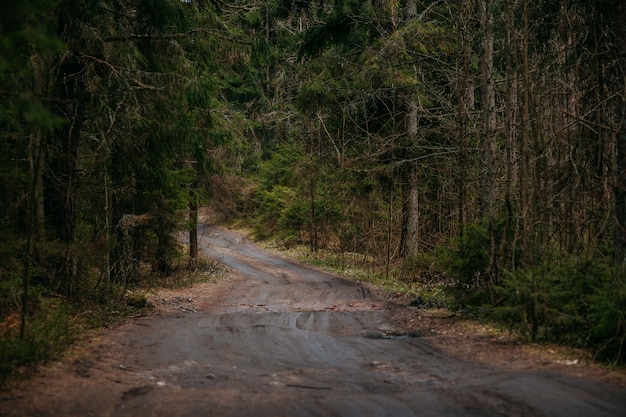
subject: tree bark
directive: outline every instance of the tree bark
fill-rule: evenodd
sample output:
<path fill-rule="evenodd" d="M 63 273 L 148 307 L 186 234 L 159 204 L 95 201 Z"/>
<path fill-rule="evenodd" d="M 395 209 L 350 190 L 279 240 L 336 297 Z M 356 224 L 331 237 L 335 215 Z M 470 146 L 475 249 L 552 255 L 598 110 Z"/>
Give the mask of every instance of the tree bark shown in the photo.
<path fill-rule="evenodd" d="M 43 134 L 39 127 L 34 134 L 34 142 L 33 146 L 34 158 L 34 164 L 32 171 L 34 186 L 33 198 L 34 212 L 34 225 L 35 229 L 34 233 L 33 254 L 35 262 L 41 267 L 45 266 L 46 254 L 46 231 L 45 212 L 44 195 L 45 191 L 44 184 L 44 180 L 46 161 L 46 157 Z"/>
<path fill-rule="evenodd" d="M 408 160 L 403 162 L 403 166 L 401 170 L 403 199 L 402 204 L 402 226 L 400 246 L 400 255 L 406 259 L 412 257 L 419 252 L 420 229 L 419 184 L 419 168 L 416 161 L 412 160 L 417 146 L 419 125 L 418 120 L 419 108 L 417 98 L 411 94 L 400 96 L 401 107 L 404 111 L 405 147 L 409 153 L 404 155 Z M 406 24 L 417 19 L 416 0 L 406 0 L 404 5 L 403 16 Z"/>
<path fill-rule="evenodd" d="M 489 240 L 489 263 L 485 272 L 489 283 L 490 293 L 498 279 L 498 269 L 496 253 L 494 224 L 495 220 L 496 156 L 496 138 L 495 125 L 496 121 L 495 98 L 494 63 L 493 17 L 491 13 L 491 0 L 480 0 L 479 5 L 479 17 L 482 36 L 482 43 L 480 65 L 480 74 L 482 109 L 481 160 L 480 179 L 481 188 L 480 209 L 480 217 L 486 222 Z"/>
<path fill-rule="evenodd" d="M 468 163 L 471 159 L 469 152 L 469 141 L 468 126 L 470 122 L 469 115 L 474 103 L 473 83 L 471 79 L 470 69 L 471 49 L 471 30 L 470 26 L 471 16 L 471 9 L 468 2 L 460 2 L 457 17 L 457 40 L 459 47 L 456 62 L 456 86 L 457 90 L 458 154 L 456 171 L 458 196 L 457 207 L 457 228 L 456 235 L 463 236 L 467 214 L 467 197 Z"/>
<path fill-rule="evenodd" d="M 529 52 L 529 0 L 522 0 L 522 20 L 520 54 L 515 55 L 517 61 L 515 66 L 521 73 L 521 84 L 517 88 L 521 113 L 521 131 L 519 148 L 520 158 L 519 195 L 521 212 L 519 218 L 521 225 L 520 229 L 521 251 L 521 261 L 526 264 L 532 264 L 534 260 L 532 245 L 530 241 L 530 230 L 531 216 L 530 212 L 532 207 L 530 183 L 532 179 L 531 163 L 532 159 L 530 144 L 531 125 L 530 114 L 530 97 L 531 91 Z"/>
<path fill-rule="evenodd" d="M 402 223 L 401 246 L 400 254 L 406 259 L 414 256 L 419 252 L 420 246 L 420 220 L 419 197 L 419 180 L 418 167 L 416 162 L 408 162 L 403 171 L 402 187 L 403 193 L 402 216 Z"/>
<path fill-rule="evenodd" d="M 495 181 L 496 145 L 495 124 L 496 120 L 495 103 L 494 58 L 494 42 L 492 29 L 493 17 L 490 12 L 491 0 L 481 0 L 479 4 L 479 15 L 482 39 L 480 66 L 482 129 L 480 145 L 481 151 L 481 167 L 480 180 L 481 188 L 480 217 L 492 222 L 495 212 Z"/>
<path fill-rule="evenodd" d="M 616 134 L 617 148 L 617 179 L 615 188 L 616 210 L 616 221 L 615 254 L 616 262 L 626 268 L 626 76 L 624 72 L 626 68 L 626 27 L 622 24 L 617 30 L 618 58 L 619 64 L 622 69 L 620 84 L 621 89 L 620 106 L 619 112 L 621 121 L 619 129 Z M 617 22 L 626 22 L 626 5 L 624 1 L 619 2 Z"/>
<path fill-rule="evenodd" d="M 616 219 L 615 258 L 616 262 L 626 268 L 626 88 L 624 94 L 621 100 L 621 117 L 622 121 L 620 130 L 616 133 L 617 149 L 617 180 L 615 189 L 616 209 Z"/>
<path fill-rule="evenodd" d="M 189 239 L 190 243 L 189 248 L 189 262 L 188 269 L 193 270 L 197 269 L 198 249 L 198 205 L 196 200 L 193 195 L 189 203 L 189 214 L 191 225 L 189 232 Z"/>
<path fill-rule="evenodd" d="M 417 162 L 412 160 L 413 152 L 410 152 L 406 161 L 403 162 L 402 173 L 402 192 L 403 196 L 402 211 L 402 229 L 400 254 L 405 258 L 410 258 L 419 252 L 420 229 L 419 182 L 419 168 Z M 418 104 L 413 96 L 405 96 L 403 100 L 405 111 L 406 145 L 407 149 L 412 149 L 417 145 L 418 137 Z"/>
<path fill-rule="evenodd" d="M 505 149 L 505 163 L 506 171 L 504 189 L 504 202 L 506 209 L 506 220 L 500 243 L 499 256 L 505 259 L 510 258 L 512 263 L 508 267 L 515 270 L 514 254 L 516 239 L 509 241 L 509 235 L 514 225 L 513 200 L 513 188 L 518 165 L 517 158 L 514 159 L 516 139 L 517 111 L 517 96 L 516 69 L 515 65 L 517 53 L 515 40 L 515 28 L 514 24 L 515 14 L 514 0 L 506 0 L 504 18 L 506 58 L 506 76 L 505 109 L 504 113 L 505 121 L 504 125 Z"/>
<path fill-rule="evenodd" d="M 46 201 L 53 229 L 63 245 L 62 262 L 59 287 L 67 295 L 72 296 L 76 285 L 78 260 L 75 251 L 75 245 L 77 230 L 77 209 L 79 170 L 78 165 L 80 133 L 85 116 L 82 106 L 78 101 L 68 101 L 67 105 L 57 107 L 60 115 L 68 120 L 68 124 L 57 130 L 54 136 L 58 145 L 49 161 Z M 60 94 L 70 100 L 75 94 L 72 88 L 62 85 Z M 62 84 L 63 75 L 61 75 L 57 83 Z"/>

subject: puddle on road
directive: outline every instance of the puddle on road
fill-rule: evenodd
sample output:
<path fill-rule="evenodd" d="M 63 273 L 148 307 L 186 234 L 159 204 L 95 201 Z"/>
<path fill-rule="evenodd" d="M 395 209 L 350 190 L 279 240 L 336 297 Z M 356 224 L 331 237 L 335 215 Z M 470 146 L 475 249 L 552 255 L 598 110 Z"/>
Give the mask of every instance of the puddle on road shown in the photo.
<path fill-rule="evenodd" d="M 365 335 L 364 337 L 372 339 L 387 340 L 399 340 L 417 338 L 421 335 L 416 332 L 410 332 L 408 333 L 370 333 Z"/>

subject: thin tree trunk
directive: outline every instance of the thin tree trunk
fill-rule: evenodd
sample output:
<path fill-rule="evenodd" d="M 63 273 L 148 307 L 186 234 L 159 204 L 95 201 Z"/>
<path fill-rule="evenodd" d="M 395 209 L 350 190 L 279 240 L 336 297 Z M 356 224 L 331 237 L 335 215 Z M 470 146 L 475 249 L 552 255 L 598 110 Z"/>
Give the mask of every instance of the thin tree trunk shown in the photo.
<path fill-rule="evenodd" d="M 617 180 L 615 189 L 616 207 L 616 219 L 615 258 L 616 262 L 626 268 L 626 88 L 624 94 L 621 100 L 621 115 L 622 121 L 620 130 L 616 133 L 617 149 Z"/>
<path fill-rule="evenodd" d="M 105 222 L 105 240 L 107 249 L 106 252 L 105 265 L 103 273 L 101 275 L 101 280 L 104 279 L 105 283 L 104 288 L 101 288 L 101 293 L 105 295 L 105 289 L 109 290 L 108 289 L 111 283 L 111 257 L 110 244 L 111 240 L 110 221 L 110 206 L 109 195 L 108 172 L 107 166 L 105 164 L 104 169 L 104 186 L 105 204 L 104 208 Z"/>
<path fill-rule="evenodd" d="M 493 17 L 490 11 L 491 7 L 491 0 L 480 0 L 479 5 L 479 16 L 482 39 L 480 66 L 480 72 L 482 111 L 481 158 L 480 181 L 481 187 L 480 216 L 487 224 L 489 243 L 489 264 L 485 270 L 489 283 L 490 295 L 498 279 L 498 273 L 494 231 L 495 211 L 495 197 L 496 177 L 495 173 L 496 157 L 496 137 L 495 126 L 496 120 L 495 97 L 494 62 Z"/>
<path fill-rule="evenodd" d="M 30 281 L 32 270 L 33 259 L 37 259 L 38 263 L 44 261 L 36 258 L 43 255 L 43 251 L 45 240 L 38 240 L 45 237 L 44 232 L 40 230 L 40 226 L 45 228 L 45 224 L 40 224 L 39 211 L 43 209 L 43 202 L 44 196 L 42 191 L 43 185 L 43 178 L 39 178 L 43 173 L 43 168 L 41 168 L 45 163 L 45 156 L 41 129 L 37 128 L 34 134 L 32 134 L 29 149 L 29 159 L 31 179 L 31 185 L 28 196 L 27 215 L 27 231 L 25 252 L 23 258 L 23 266 L 21 307 L 20 339 L 23 339 L 26 335 L 28 316 L 28 307 L 30 300 Z"/>
<path fill-rule="evenodd" d="M 405 174 L 403 180 L 403 193 L 404 197 L 402 210 L 403 212 L 403 221 L 401 255 L 405 258 L 411 258 L 419 252 L 420 247 L 419 243 L 420 239 L 420 221 L 419 198 L 419 181 L 418 168 L 416 162 L 410 162 L 405 169 Z"/>
<path fill-rule="evenodd" d="M 66 294 L 72 296 L 76 288 L 78 259 L 75 250 L 77 220 L 76 200 L 77 202 L 78 164 L 80 132 L 84 119 L 84 113 L 79 103 L 75 103 L 69 107 L 73 112 L 68 130 L 62 132 L 62 150 L 60 171 L 63 181 L 61 185 L 63 192 L 61 227 L 64 246 L 64 278 L 63 287 Z"/>
<path fill-rule="evenodd" d="M 387 239 L 386 263 L 385 272 L 385 277 L 389 277 L 390 270 L 392 249 L 391 248 L 392 242 L 393 228 L 394 198 L 394 185 L 393 180 L 390 185 L 389 195 L 388 216 Z"/>
<path fill-rule="evenodd" d="M 315 181 L 312 176 L 309 182 L 309 196 L 310 200 L 309 203 L 310 207 L 309 212 L 310 222 L 309 220 L 310 228 L 310 240 L 311 248 L 313 252 L 317 252 L 318 248 L 317 225 L 316 217 L 317 217 L 316 209 L 315 190 Z"/>
<path fill-rule="evenodd" d="M 189 214 L 191 225 L 189 232 L 189 260 L 188 269 L 195 271 L 197 267 L 198 253 L 198 205 L 196 200 L 193 196 L 189 203 Z"/>
<path fill-rule="evenodd" d="M 470 26 L 471 11 L 468 2 L 460 2 L 457 18 L 457 39 L 459 46 L 459 53 L 456 60 L 456 79 L 458 95 L 457 100 L 458 144 L 457 187 L 458 192 L 457 213 L 457 228 L 456 235 L 463 236 L 466 220 L 467 190 L 469 139 L 468 131 L 469 119 L 469 112 L 474 103 L 473 87 L 470 78 L 470 65 L 471 51 Z"/>
<path fill-rule="evenodd" d="M 172 273 L 172 267 L 171 254 L 176 244 L 172 234 L 176 228 L 171 210 L 170 202 L 166 199 L 162 199 L 157 203 L 156 218 L 157 228 L 156 232 L 158 241 L 155 256 L 157 264 L 157 271 L 165 273 L 167 277 Z"/>
<path fill-rule="evenodd" d="M 414 256 L 419 250 L 420 233 L 419 168 L 414 158 L 418 142 L 418 116 L 419 108 L 416 96 L 410 94 L 401 96 L 399 101 L 404 112 L 404 117 L 405 147 L 410 151 L 403 156 L 408 159 L 404 162 L 401 170 L 402 184 L 402 225 L 400 245 L 400 255 L 406 259 Z M 406 24 L 417 19 L 417 4 L 415 0 L 405 0 L 403 11 L 403 17 Z"/>
<path fill-rule="evenodd" d="M 495 100 L 494 61 L 494 42 L 492 30 L 493 18 L 489 10 L 491 5 L 490 0 L 481 0 L 479 4 L 479 14 L 482 37 L 482 43 L 480 65 L 480 72 L 482 112 L 481 155 L 481 165 L 480 182 L 481 186 L 480 217 L 492 222 L 495 212 L 495 162 L 496 146 L 495 123 L 496 119 Z"/>
<path fill-rule="evenodd" d="M 58 64 L 59 69 L 56 76 L 54 88 L 56 93 L 64 101 L 55 106 L 58 115 L 68 122 L 55 131 L 54 153 L 50 157 L 50 164 L 47 173 L 50 181 L 46 184 L 47 188 L 47 201 L 51 218 L 56 231 L 63 245 L 63 262 L 60 287 L 66 295 L 72 296 L 76 288 L 78 269 L 78 261 L 75 244 L 77 235 L 78 214 L 77 209 L 79 170 L 79 155 L 81 132 L 86 116 L 86 106 L 82 101 L 84 88 L 83 79 L 77 76 L 84 68 L 84 64 L 74 57 L 62 57 Z"/>
<path fill-rule="evenodd" d="M 405 259 L 413 256 L 419 252 L 420 230 L 419 181 L 419 168 L 417 162 L 409 158 L 408 161 L 403 162 L 402 175 L 402 186 L 403 196 L 402 215 L 401 254 Z M 405 116 L 406 138 L 407 147 L 414 147 L 417 145 L 418 129 L 418 105 L 414 97 L 403 97 L 406 114 Z"/>
<path fill-rule="evenodd" d="M 522 62 L 517 63 L 516 68 L 521 69 L 521 86 L 518 86 L 517 91 L 521 93 L 517 97 L 521 99 L 521 132 L 520 155 L 520 171 L 519 184 L 521 213 L 519 219 L 521 223 L 521 238 L 522 260 L 527 264 L 532 264 L 534 259 L 531 246 L 530 237 L 531 209 L 532 205 L 531 198 L 531 191 L 528 183 L 532 181 L 531 163 L 532 157 L 530 146 L 530 135 L 531 131 L 530 122 L 530 69 L 528 45 L 529 39 L 529 0 L 523 0 L 522 15 L 521 55 Z"/>
<path fill-rule="evenodd" d="M 310 133 L 310 148 L 309 153 L 311 172 L 310 170 L 309 187 L 309 210 L 310 242 L 312 252 L 317 252 L 319 248 L 318 235 L 317 213 L 316 206 L 316 184 L 313 166 L 315 162 L 316 154 L 315 134 L 312 130 Z M 318 124 L 318 132 L 320 128 Z"/>
<path fill-rule="evenodd" d="M 616 223 L 615 254 L 616 262 L 626 267 L 626 76 L 622 70 L 621 85 L 620 115 L 621 121 L 620 128 L 616 134 L 617 162 L 616 164 L 617 178 L 615 189 L 616 207 Z M 619 64 L 622 69 L 626 69 L 626 27 L 623 25 L 618 29 L 617 44 L 620 46 L 618 50 Z M 626 3 L 620 0 L 618 10 L 619 22 L 626 22 Z"/>
<path fill-rule="evenodd" d="M 33 195 L 34 201 L 34 222 L 35 230 L 34 235 L 35 239 L 34 244 L 34 259 L 40 267 L 44 267 L 46 256 L 46 232 L 45 211 L 44 196 L 45 192 L 44 187 L 44 181 L 46 158 L 45 147 L 43 143 L 43 137 L 41 129 L 37 129 L 35 135 L 34 151 L 35 157 L 35 165 L 33 171 L 34 191 Z"/>
<path fill-rule="evenodd" d="M 514 41 L 514 26 L 515 6 L 513 0 L 507 0 L 505 7 L 505 37 L 506 59 L 506 82 L 505 105 L 505 163 L 506 169 L 504 198 L 504 202 L 506 209 L 506 221 L 502 234 L 499 252 L 501 257 L 505 257 L 510 256 L 511 262 L 510 268 L 515 270 L 514 253 L 505 253 L 509 250 L 512 252 L 515 250 L 515 239 L 511 242 L 508 241 L 508 237 L 513 226 L 514 218 L 512 197 L 512 193 L 514 180 L 514 167 L 517 163 L 517 160 L 513 158 L 516 139 L 515 131 L 516 125 L 516 108 L 517 98 L 515 61 L 516 49 L 516 45 Z"/>

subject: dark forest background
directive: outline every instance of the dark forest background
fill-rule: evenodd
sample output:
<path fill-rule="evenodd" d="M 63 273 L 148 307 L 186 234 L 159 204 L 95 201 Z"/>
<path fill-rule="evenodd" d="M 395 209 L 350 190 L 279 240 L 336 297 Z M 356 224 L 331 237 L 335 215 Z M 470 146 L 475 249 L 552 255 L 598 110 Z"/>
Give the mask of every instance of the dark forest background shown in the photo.
<path fill-rule="evenodd" d="M 285 247 L 307 245 L 312 256 L 345 271 L 356 268 L 383 285 L 400 289 L 418 305 L 450 308 L 500 323 L 533 340 L 546 340 L 590 349 L 598 360 L 618 363 L 626 357 L 626 5 L 620 0 L 263 0 L 24 0 L 0 4 L 0 375 L 5 376 L 13 367 L 42 360 L 72 341 L 77 327 L 107 324 L 100 311 L 116 312 L 138 302 L 130 294 L 186 268 L 194 272 L 206 262 L 198 253 L 196 227 L 199 208 L 209 208 L 211 221 L 238 222 L 252 229 L 257 239 L 270 239 Z M 182 231 L 191 239 L 187 250 L 178 243 Z"/>

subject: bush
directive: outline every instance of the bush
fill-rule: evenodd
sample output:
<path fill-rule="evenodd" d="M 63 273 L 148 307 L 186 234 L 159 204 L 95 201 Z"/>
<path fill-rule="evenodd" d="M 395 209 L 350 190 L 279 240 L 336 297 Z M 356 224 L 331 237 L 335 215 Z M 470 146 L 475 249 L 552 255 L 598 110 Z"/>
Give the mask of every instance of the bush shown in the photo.
<path fill-rule="evenodd" d="M 278 232 L 284 232 L 283 227 L 290 226 L 297 226 L 298 220 L 301 216 L 301 212 L 295 190 L 284 186 L 275 186 L 271 191 L 261 191 L 257 201 L 257 208 L 254 214 L 254 231 L 257 238 L 262 239 L 272 236 Z"/>
<path fill-rule="evenodd" d="M 0 383 L 4 384 L 6 380 L 16 368 L 40 363 L 53 357 L 67 347 L 72 341 L 72 335 L 70 331 L 67 309 L 62 300 L 58 299 L 44 298 L 40 296 L 36 302 L 36 311 L 29 316 L 24 336 L 20 338 L 20 328 L 21 320 L 17 314 L 6 316 L 0 326 Z"/>
<path fill-rule="evenodd" d="M 626 359 L 623 348 L 626 337 L 626 274 L 621 267 L 608 265 L 603 261 L 571 257 L 515 271 L 504 276 L 501 284 L 495 288 L 499 305 L 486 307 L 482 310 L 490 317 L 520 330 L 534 338 L 562 343 L 572 346 L 592 348 L 599 359 L 617 362 Z"/>
<path fill-rule="evenodd" d="M 456 281 L 456 287 L 453 292 L 459 307 L 478 306 L 488 302 L 490 298 L 488 284 L 484 273 L 489 263 L 489 237 L 486 229 L 477 223 L 467 227 L 463 236 L 451 240 L 439 249 L 438 262 L 445 273 Z"/>

